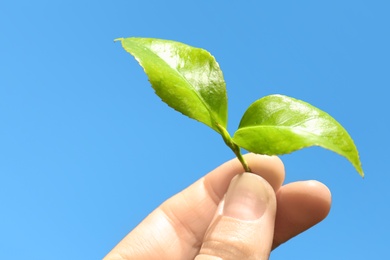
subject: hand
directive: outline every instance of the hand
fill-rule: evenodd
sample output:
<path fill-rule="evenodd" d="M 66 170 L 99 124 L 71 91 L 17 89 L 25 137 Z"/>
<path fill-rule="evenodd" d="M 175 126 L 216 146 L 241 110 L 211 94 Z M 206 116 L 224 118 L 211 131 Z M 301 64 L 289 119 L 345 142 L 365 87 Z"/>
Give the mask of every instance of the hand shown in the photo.
<path fill-rule="evenodd" d="M 115 259 L 167 259 L 171 260 L 178 259 L 214 260 L 221 259 L 268 259 L 271 250 L 314 225 L 324 219 L 330 210 L 331 198 L 330 192 L 327 187 L 316 181 L 305 181 L 292 183 L 282 186 L 284 179 L 284 165 L 278 157 L 247 154 L 245 157 L 254 174 L 250 173 L 242 173 L 242 166 L 236 159 L 229 161 L 211 172 L 181 192 L 166 201 L 155 210 L 117 245 L 104 259 L 108 260 Z"/>

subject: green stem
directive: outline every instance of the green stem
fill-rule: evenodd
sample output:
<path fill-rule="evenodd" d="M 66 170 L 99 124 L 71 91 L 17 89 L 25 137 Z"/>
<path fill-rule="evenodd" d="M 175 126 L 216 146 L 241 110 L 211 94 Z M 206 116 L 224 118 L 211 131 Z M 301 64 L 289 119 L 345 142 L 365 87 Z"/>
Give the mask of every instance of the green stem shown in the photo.
<path fill-rule="evenodd" d="M 225 128 L 217 124 L 217 126 L 224 141 L 228 147 L 230 147 L 233 152 L 241 163 L 243 167 L 246 172 L 251 172 L 251 170 L 249 166 L 243 156 L 242 156 L 240 147 L 236 144 L 235 144 L 230 135 Z"/>

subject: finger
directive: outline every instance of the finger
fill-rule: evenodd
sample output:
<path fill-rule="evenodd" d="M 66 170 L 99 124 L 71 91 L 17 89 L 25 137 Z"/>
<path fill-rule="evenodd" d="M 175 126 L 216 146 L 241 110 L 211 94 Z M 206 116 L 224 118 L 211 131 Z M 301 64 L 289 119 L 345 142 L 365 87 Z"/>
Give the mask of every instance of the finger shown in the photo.
<path fill-rule="evenodd" d="M 331 203 L 331 194 L 328 188 L 323 184 L 317 181 L 302 181 L 288 184 L 280 188 L 277 193 L 277 212 L 275 224 L 275 229 L 273 247 L 274 248 L 285 242 L 313 226 L 323 220 L 329 214 Z"/>
<path fill-rule="evenodd" d="M 236 158 L 224 164 L 211 172 L 197 182 L 175 196 L 161 206 L 162 211 L 166 214 L 173 226 L 175 231 L 186 244 L 185 252 L 191 251 L 191 254 L 195 255 L 201 246 L 204 235 L 211 221 L 220 202 L 223 198 L 233 177 L 244 172 L 242 166 Z M 261 176 L 268 181 L 275 190 L 279 189 L 284 180 L 284 166 L 281 160 L 277 157 L 251 154 L 246 154 L 245 158 L 251 167 L 252 172 Z"/>
<path fill-rule="evenodd" d="M 268 182 L 259 176 L 249 173 L 245 173 L 234 177 L 224 198 L 215 217 L 207 231 L 199 254 L 195 259 L 198 260 L 205 260 L 222 259 L 227 260 L 246 259 L 250 260 L 261 259 L 268 259 L 270 252 L 273 239 L 274 225 L 276 210 L 276 205 L 275 192 Z"/>
<path fill-rule="evenodd" d="M 214 215 L 218 205 L 226 192 L 232 178 L 236 175 L 245 172 L 237 159 L 233 159 L 217 168 L 181 192 L 177 194 L 162 204 L 159 208 L 154 211 L 116 246 L 105 259 L 109 259 L 158 259 L 186 259 L 190 256 L 195 257 L 199 250 L 205 233 Z M 253 172 L 261 176 L 268 181 L 275 190 L 279 189 L 284 179 L 284 168 L 283 164 L 279 158 L 274 156 L 265 156 L 250 154 L 244 155 Z M 172 258 L 173 254 L 178 258 Z M 115 258 L 118 256 L 123 258 Z"/>
<path fill-rule="evenodd" d="M 268 156 L 250 153 L 245 155 L 244 156 L 250 166 L 252 173 L 259 175 L 265 179 L 273 187 L 275 191 L 279 189 L 283 182 L 285 177 L 285 171 L 283 162 L 279 158 L 275 156 Z M 224 196 L 232 178 L 236 175 L 244 172 L 242 166 L 237 159 L 233 159 L 224 164 L 211 172 L 205 176 L 206 185 L 209 185 L 212 192 L 216 195 L 219 200 Z"/>

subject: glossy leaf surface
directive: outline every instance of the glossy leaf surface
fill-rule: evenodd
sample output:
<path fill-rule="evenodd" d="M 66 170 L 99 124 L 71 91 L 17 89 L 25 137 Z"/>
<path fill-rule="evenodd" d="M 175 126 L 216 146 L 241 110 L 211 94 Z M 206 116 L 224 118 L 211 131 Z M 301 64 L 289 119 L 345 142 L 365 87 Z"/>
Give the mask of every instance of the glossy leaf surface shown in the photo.
<path fill-rule="evenodd" d="M 239 146 L 251 152 L 270 155 L 280 155 L 289 153 L 306 147 L 315 146 L 319 146 L 331 150 L 347 158 L 354 166 L 361 176 L 364 176 L 357 149 L 353 141 L 345 129 L 334 119 L 330 115 L 307 103 L 290 97 L 279 95 L 270 95 L 262 98 L 253 103 L 246 111 L 240 123 L 239 128 L 234 135 L 233 140 Z"/>
<path fill-rule="evenodd" d="M 199 121 L 209 126 L 218 132 L 217 124 L 225 128 L 227 123 L 227 96 L 225 83 L 222 72 L 214 57 L 208 52 L 202 49 L 189 46 L 178 42 L 166 40 L 147 38 L 125 38 L 120 40 L 124 49 L 135 57 L 146 73 L 150 82 L 156 93 L 161 99 L 171 107 L 189 117 Z"/>

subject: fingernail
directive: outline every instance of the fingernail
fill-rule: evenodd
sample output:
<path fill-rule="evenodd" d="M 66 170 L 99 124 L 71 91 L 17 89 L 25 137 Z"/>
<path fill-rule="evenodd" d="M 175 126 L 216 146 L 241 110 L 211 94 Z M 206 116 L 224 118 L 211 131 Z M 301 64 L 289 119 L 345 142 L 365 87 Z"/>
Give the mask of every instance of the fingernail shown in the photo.
<path fill-rule="evenodd" d="M 264 179 L 257 175 L 250 173 L 244 173 L 234 177 L 230 184 L 227 192 L 225 198 L 223 209 L 223 215 L 242 220 L 254 220 L 258 219 L 263 215 L 266 210 L 270 198 L 269 194 L 270 190 L 266 185 L 268 185 Z"/>

